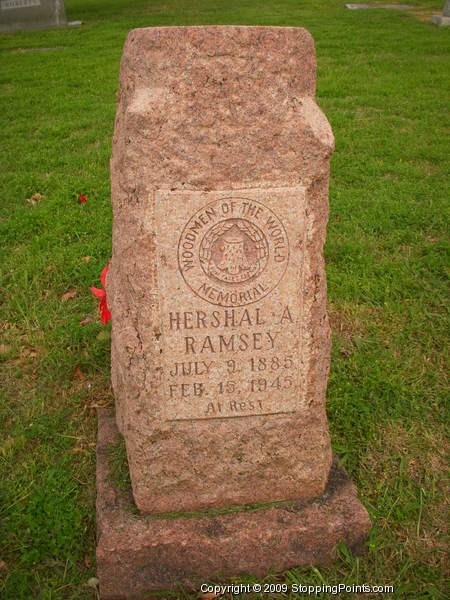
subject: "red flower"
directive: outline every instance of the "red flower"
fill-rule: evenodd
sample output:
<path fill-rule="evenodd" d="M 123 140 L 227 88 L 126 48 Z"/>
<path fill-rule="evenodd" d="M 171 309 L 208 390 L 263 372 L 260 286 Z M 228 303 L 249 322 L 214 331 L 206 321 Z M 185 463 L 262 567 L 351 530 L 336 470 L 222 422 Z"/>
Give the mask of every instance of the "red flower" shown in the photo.
<path fill-rule="evenodd" d="M 104 326 L 111 319 L 111 313 L 107 305 L 105 285 L 107 272 L 109 267 L 109 260 L 108 263 L 103 270 L 100 279 L 103 289 L 92 287 L 89 288 L 95 296 L 100 300 L 98 310 L 101 314 L 101 320 Z"/>
<path fill-rule="evenodd" d="M 86 195 L 82 194 L 81 193 L 78 197 L 78 202 L 81 204 L 85 204 L 87 202 L 87 198 Z"/>

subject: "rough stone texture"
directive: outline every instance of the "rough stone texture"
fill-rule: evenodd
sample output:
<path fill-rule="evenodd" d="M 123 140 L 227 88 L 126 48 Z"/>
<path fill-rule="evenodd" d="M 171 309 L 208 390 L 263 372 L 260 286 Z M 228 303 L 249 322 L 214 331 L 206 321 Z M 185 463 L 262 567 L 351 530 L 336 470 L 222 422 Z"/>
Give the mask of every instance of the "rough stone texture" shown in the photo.
<path fill-rule="evenodd" d="M 315 102 L 315 58 L 313 40 L 306 30 L 299 28 L 231 27 L 182 27 L 141 29 L 130 32 L 123 51 L 111 167 L 113 213 L 113 256 L 107 280 L 108 302 L 112 312 L 112 379 L 116 402 L 118 426 L 125 438 L 135 501 L 141 512 L 189 510 L 256 502 L 308 498 L 321 495 L 327 482 L 332 458 L 325 411 L 325 394 L 329 369 L 330 333 L 326 309 L 326 284 L 322 252 L 328 216 L 329 164 L 334 145 L 331 128 Z M 186 202 L 191 216 L 199 209 L 196 202 L 189 199 L 190 191 L 232 196 L 258 193 L 278 217 L 278 202 L 270 191 L 302 188 L 305 199 L 299 209 L 292 191 L 292 210 L 302 210 L 298 234 L 294 234 L 294 217 L 284 217 L 290 193 L 280 205 L 280 217 L 290 222 L 290 247 L 303 264 L 292 281 L 293 305 L 302 304 L 292 320 L 298 341 L 289 342 L 298 357 L 292 403 L 295 413 L 200 420 L 195 410 L 191 420 L 171 420 L 165 411 L 167 404 L 167 365 L 175 365 L 166 351 L 162 278 L 166 277 L 157 253 L 169 227 L 158 215 L 158 202 L 172 191 L 175 211 Z M 184 294 L 189 310 L 204 311 L 211 320 L 213 309 L 218 309 L 223 320 L 225 308 L 197 298 L 179 274 L 172 273 L 175 287 L 166 289 L 166 295 Z M 204 383 L 218 386 L 220 382 L 212 376 L 203 378 Z M 177 249 L 173 247 L 168 269 L 175 263 Z M 235 359 L 238 352 L 231 352 L 222 359 Z M 247 353 L 244 358 L 260 357 L 262 353 Z M 275 304 L 286 296 L 273 296 Z M 227 330 L 239 334 L 238 326 Z"/>
<path fill-rule="evenodd" d="M 67 25 L 65 9 L 63 0 L 0 0 L 0 32 L 10 32 L 22 30 L 44 29 L 63 26 Z"/>
<path fill-rule="evenodd" d="M 153 590 L 175 588 L 178 583 L 192 589 L 206 580 L 214 578 L 223 583 L 225 578 L 245 572 L 263 578 L 271 568 L 278 572 L 294 566 L 327 562 L 333 559 L 337 542 L 341 540 L 356 553 L 360 552 L 371 525 L 368 514 L 357 498 L 356 490 L 343 469 L 334 461 L 324 494 L 309 501 L 294 501 L 281 506 L 203 517 L 158 518 L 133 514 L 131 493 L 125 496 L 111 485 L 108 459 L 109 445 L 117 442 L 119 438 L 112 411 L 102 410 L 99 414 L 97 454 L 97 569 L 102 600 L 142 599 Z"/>

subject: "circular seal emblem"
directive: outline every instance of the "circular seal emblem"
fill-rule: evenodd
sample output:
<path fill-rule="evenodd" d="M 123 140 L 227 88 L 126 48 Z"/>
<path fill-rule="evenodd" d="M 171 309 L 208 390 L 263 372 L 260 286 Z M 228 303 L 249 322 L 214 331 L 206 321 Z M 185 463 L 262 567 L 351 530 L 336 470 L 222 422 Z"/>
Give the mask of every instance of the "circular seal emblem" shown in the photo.
<path fill-rule="evenodd" d="M 257 201 L 244 198 L 220 198 L 199 209 L 186 224 L 179 239 L 178 250 L 178 263 L 181 274 L 188 287 L 198 296 L 213 304 L 226 307 L 240 306 L 256 302 L 271 292 L 279 283 L 287 267 L 289 256 L 289 246 L 287 234 L 281 221 L 272 210 Z"/>

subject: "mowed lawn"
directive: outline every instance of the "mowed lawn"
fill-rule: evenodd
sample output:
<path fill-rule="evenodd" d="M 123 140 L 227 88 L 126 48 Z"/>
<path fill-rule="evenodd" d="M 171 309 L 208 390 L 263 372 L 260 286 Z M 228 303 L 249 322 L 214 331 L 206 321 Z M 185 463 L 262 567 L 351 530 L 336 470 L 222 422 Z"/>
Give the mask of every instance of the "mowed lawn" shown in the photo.
<path fill-rule="evenodd" d="M 95 466 L 96 408 L 112 403 L 109 369 L 109 326 L 102 328 L 89 286 L 99 284 L 100 273 L 111 253 L 111 222 L 109 167 L 120 57 L 127 32 L 134 27 L 183 24 L 249 24 L 305 26 L 316 41 L 318 69 L 318 101 L 332 125 L 336 140 L 330 187 L 331 208 L 326 249 L 329 309 L 333 330 L 333 346 L 327 405 L 333 446 L 352 477 L 374 523 L 364 556 L 355 558 L 342 546 L 334 565 L 291 570 L 279 576 L 268 574 L 268 581 L 338 584 L 393 584 L 396 592 L 383 597 L 444 599 L 448 590 L 446 475 L 446 413 L 448 401 L 445 360 L 448 341 L 448 252 L 450 31 L 429 25 L 428 16 L 442 11 L 443 0 L 410 0 L 418 9 L 408 12 L 382 10 L 346 11 L 343 0 L 66 0 L 67 17 L 84 21 L 81 28 L 0 35 L 0 537 L 0 598 L 9 599 L 95 599 Z M 79 193 L 87 196 L 86 204 L 78 204 Z M 174 597 L 192 597 L 180 590 Z"/>

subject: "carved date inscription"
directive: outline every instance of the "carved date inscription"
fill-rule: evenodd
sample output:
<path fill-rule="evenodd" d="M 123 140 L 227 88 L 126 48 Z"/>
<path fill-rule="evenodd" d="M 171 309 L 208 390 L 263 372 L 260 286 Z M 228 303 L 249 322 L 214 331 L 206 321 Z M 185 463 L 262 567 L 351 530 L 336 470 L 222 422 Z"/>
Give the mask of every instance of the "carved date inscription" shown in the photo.
<path fill-rule="evenodd" d="M 301 380 L 302 294 L 304 231 L 304 193 L 302 187 L 273 189 L 218 192 L 157 192 L 156 209 L 159 287 L 162 340 L 162 362 L 165 417 L 170 420 L 212 419 L 289 413 L 297 410 L 302 397 Z"/>

